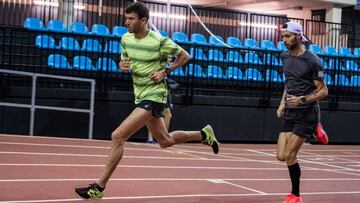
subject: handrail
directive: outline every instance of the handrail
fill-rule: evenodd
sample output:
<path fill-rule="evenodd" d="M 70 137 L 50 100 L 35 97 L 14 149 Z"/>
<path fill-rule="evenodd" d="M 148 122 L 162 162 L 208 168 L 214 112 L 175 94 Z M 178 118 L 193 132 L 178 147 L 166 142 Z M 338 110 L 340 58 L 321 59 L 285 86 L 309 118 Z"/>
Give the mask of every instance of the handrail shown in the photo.
<path fill-rule="evenodd" d="M 33 136 L 34 126 L 34 118 L 36 109 L 52 110 L 61 111 L 75 112 L 84 113 L 89 113 L 89 126 L 88 139 L 93 139 L 93 123 L 94 109 L 95 87 L 95 80 L 93 79 L 79 78 L 75 77 L 61 76 L 45 74 L 34 73 L 19 71 L 0 69 L 0 72 L 3 73 L 23 75 L 27 76 L 32 77 L 32 87 L 31 104 L 10 103 L 6 102 L 0 102 L 0 106 L 16 107 L 21 108 L 30 108 L 30 125 L 29 134 Z M 36 83 L 38 77 L 52 78 L 66 80 L 78 81 L 83 82 L 87 82 L 91 83 L 90 107 L 89 109 L 67 108 L 50 106 L 36 105 Z"/>

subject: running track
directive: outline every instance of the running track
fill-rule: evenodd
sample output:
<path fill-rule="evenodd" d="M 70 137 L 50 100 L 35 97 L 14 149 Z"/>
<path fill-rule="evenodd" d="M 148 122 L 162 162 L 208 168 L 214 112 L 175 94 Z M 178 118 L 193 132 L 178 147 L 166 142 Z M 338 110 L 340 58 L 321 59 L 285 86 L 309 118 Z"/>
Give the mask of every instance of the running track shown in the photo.
<path fill-rule="evenodd" d="M 123 160 L 113 175 L 107 187 L 105 196 L 101 202 L 160 203 L 254 203 L 260 202 L 271 203 L 281 203 L 291 188 L 287 168 L 284 164 L 277 161 L 275 155 L 275 145 L 231 144 L 222 144 L 219 155 L 212 154 L 209 147 L 198 144 L 184 144 L 163 150 L 157 145 L 138 143 L 126 143 Z M 0 202 L 77 202 L 81 201 L 74 193 L 74 187 L 84 186 L 97 180 L 102 171 L 109 150 L 110 142 L 106 141 L 28 136 L 0 135 Z M 304 145 L 299 154 L 299 162 L 302 168 L 301 194 L 305 203 L 360 203 L 360 146 L 342 145 Z"/>

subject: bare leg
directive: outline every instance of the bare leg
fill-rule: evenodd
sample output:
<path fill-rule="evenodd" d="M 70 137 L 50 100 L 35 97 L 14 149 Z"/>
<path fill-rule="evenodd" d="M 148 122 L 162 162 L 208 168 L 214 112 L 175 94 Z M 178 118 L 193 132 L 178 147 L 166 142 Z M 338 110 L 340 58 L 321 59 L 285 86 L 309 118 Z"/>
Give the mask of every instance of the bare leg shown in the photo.
<path fill-rule="evenodd" d="M 164 111 L 164 118 L 166 129 L 169 131 L 170 124 L 172 116 L 171 109 L 169 108 L 165 108 Z"/>
<path fill-rule="evenodd" d="M 199 131 L 174 131 L 170 133 L 169 134 L 166 128 L 164 118 L 156 118 L 152 117 L 148 122 L 147 125 L 155 138 L 159 143 L 161 147 L 165 148 L 179 143 L 183 143 L 189 141 L 201 141 L 202 137 L 201 132 Z"/>
<path fill-rule="evenodd" d="M 164 111 L 164 118 L 163 118 L 165 122 L 166 129 L 169 130 L 170 123 L 172 116 L 170 108 L 165 108 Z M 148 132 L 148 141 L 152 141 L 153 140 L 153 136 L 150 130 L 148 125 L 147 124 Z"/>
<path fill-rule="evenodd" d="M 105 187 L 110 177 L 118 165 L 122 157 L 124 145 L 127 139 L 145 125 L 148 120 L 152 117 L 151 112 L 140 108 L 135 108 L 132 112 L 120 125 L 112 134 L 112 144 L 106 165 L 102 175 L 101 176 L 98 183 L 100 187 Z"/>

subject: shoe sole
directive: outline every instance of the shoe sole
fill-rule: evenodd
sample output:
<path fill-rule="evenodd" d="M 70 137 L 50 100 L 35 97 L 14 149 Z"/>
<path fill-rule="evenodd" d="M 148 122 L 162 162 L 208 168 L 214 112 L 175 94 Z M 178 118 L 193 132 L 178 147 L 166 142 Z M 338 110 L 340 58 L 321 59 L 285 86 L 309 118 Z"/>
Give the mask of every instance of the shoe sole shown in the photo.
<path fill-rule="evenodd" d="M 214 153 L 217 154 L 219 153 L 219 146 L 220 144 L 217 140 L 215 134 L 211 125 L 208 125 L 211 130 L 212 134 L 214 138 L 213 145 L 216 144 L 216 149 L 213 148 L 213 146 L 210 147 L 212 148 Z"/>
<path fill-rule="evenodd" d="M 75 194 L 80 198 L 84 200 L 95 200 L 102 199 L 102 197 L 100 198 L 88 198 L 88 199 L 81 196 L 76 192 L 76 191 L 75 189 Z"/>

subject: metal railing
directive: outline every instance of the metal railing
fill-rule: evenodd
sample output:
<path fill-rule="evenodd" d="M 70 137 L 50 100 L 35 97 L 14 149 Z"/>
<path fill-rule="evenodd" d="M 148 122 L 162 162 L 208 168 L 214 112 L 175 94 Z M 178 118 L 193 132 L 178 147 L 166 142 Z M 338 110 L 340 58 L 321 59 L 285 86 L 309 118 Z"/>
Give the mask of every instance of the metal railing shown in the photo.
<path fill-rule="evenodd" d="M 89 125 L 88 138 L 92 140 L 93 134 L 93 123 L 94 109 L 95 87 L 95 80 L 91 79 L 62 76 L 43 74 L 33 73 L 20 71 L 8 70 L 0 69 L 0 73 L 22 75 L 32 77 L 32 83 L 31 104 L 25 104 L 5 102 L 0 102 L 0 106 L 14 107 L 23 108 L 30 108 L 30 119 L 29 134 L 32 135 L 34 134 L 34 124 L 35 110 L 38 109 L 48 110 L 63 111 L 83 113 L 89 113 Z M 36 82 L 39 77 L 49 78 L 74 81 L 87 82 L 91 83 L 90 107 L 89 109 L 70 108 L 38 105 L 36 105 Z"/>

